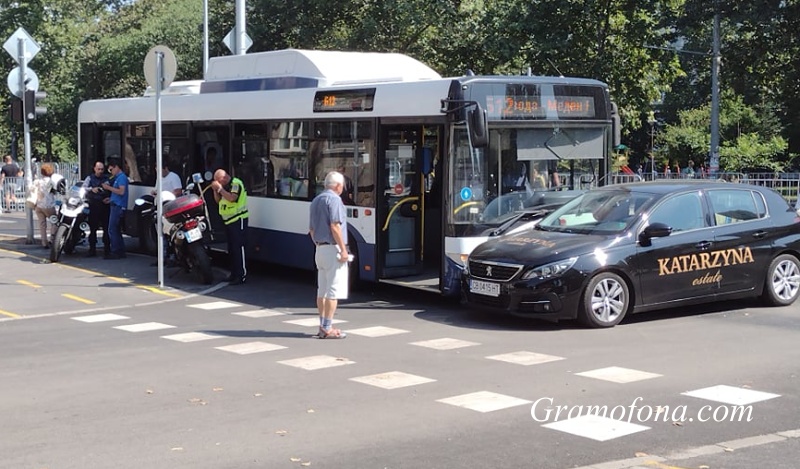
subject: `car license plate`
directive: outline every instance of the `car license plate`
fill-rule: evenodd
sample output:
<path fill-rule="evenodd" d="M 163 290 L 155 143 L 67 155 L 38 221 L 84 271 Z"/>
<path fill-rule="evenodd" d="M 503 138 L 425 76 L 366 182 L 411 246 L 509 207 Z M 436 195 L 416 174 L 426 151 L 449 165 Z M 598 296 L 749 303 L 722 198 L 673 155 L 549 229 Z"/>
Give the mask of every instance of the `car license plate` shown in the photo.
<path fill-rule="evenodd" d="M 472 293 L 496 297 L 500 296 L 500 285 L 496 283 L 482 281 L 476 280 L 470 280 L 470 290 Z"/>
<path fill-rule="evenodd" d="M 202 238 L 202 233 L 200 229 L 198 228 L 194 228 L 189 230 L 186 232 L 186 238 L 189 243 L 203 239 Z"/>

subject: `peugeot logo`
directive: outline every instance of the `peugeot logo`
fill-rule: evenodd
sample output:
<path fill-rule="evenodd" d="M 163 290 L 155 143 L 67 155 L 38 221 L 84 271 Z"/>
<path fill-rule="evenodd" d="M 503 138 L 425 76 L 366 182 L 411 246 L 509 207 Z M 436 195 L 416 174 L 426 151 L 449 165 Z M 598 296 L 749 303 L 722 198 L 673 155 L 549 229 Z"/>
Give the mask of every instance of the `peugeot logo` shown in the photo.
<path fill-rule="evenodd" d="M 486 271 L 486 275 L 487 277 L 491 277 L 492 275 L 492 266 L 487 266 Z"/>

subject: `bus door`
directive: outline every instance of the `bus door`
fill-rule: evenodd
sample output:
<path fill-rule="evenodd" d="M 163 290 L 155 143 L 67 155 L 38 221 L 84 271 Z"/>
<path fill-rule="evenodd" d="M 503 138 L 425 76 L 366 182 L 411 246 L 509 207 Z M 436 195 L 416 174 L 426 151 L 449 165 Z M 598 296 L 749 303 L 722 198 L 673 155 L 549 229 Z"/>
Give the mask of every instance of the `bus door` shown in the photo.
<path fill-rule="evenodd" d="M 379 188 L 380 206 L 378 228 L 378 255 L 381 260 L 382 270 L 379 277 L 387 279 L 417 275 L 423 273 L 423 227 L 425 176 L 423 169 L 423 127 L 419 125 L 393 125 L 381 127 L 379 145 L 379 161 L 383 161 L 381 181 Z"/>
<path fill-rule="evenodd" d="M 194 155 L 192 168 L 189 174 L 200 173 L 205 178 L 209 172 L 213 179 L 213 173 L 218 169 L 223 169 L 233 176 L 231 166 L 231 160 L 229 140 L 229 128 L 225 126 L 200 126 L 196 125 L 193 129 Z M 211 227 L 211 238 L 206 240 L 212 249 L 227 249 L 224 223 L 219 215 L 218 207 L 211 190 L 205 190 L 204 197 Z M 211 179 L 202 183 L 203 189 L 209 186 Z"/>

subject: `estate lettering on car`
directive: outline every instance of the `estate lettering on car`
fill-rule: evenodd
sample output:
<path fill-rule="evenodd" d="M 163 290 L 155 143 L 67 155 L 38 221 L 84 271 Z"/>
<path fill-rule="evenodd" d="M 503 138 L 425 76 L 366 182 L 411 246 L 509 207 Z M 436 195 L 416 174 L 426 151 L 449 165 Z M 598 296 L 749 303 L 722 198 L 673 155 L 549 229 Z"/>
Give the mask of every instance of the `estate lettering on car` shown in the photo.
<path fill-rule="evenodd" d="M 659 265 L 659 276 L 666 276 L 681 273 L 687 273 L 704 270 L 708 270 L 705 275 L 695 278 L 691 285 L 696 286 L 721 282 L 723 278 L 720 268 L 730 266 L 755 262 L 750 247 L 741 247 L 734 249 L 728 249 L 656 259 Z M 716 273 L 711 271 L 717 269 Z"/>
<path fill-rule="evenodd" d="M 546 240 L 538 238 L 530 237 L 515 237 L 517 238 L 509 239 L 507 242 L 512 245 L 519 245 L 534 244 L 544 246 L 550 248 L 556 247 L 556 243 Z"/>

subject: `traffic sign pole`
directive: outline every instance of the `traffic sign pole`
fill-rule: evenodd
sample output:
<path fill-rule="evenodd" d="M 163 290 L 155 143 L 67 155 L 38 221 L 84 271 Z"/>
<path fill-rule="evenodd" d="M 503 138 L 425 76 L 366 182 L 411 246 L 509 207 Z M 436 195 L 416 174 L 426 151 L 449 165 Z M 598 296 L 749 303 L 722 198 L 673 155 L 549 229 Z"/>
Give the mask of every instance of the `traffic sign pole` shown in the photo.
<path fill-rule="evenodd" d="M 157 210 L 157 229 L 158 237 L 157 241 L 158 251 L 158 280 L 160 288 L 164 288 L 164 241 L 162 233 L 163 227 L 163 204 L 161 199 L 161 195 L 163 190 L 163 165 L 162 142 L 161 92 L 164 81 L 163 61 L 164 57 L 164 53 L 160 51 L 155 51 L 156 65 L 156 154 L 157 173 L 160 175 L 157 179 L 157 192 L 156 196 Z"/>
<path fill-rule="evenodd" d="M 24 143 L 25 165 L 24 175 L 27 191 L 31 190 L 33 182 L 32 174 L 31 153 L 30 125 L 27 117 L 29 110 L 24 108 L 25 104 L 23 98 L 23 125 Z M 26 54 L 26 40 L 20 36 L 18 39 L 18 60 L 20 68 L 20 90 L 23 96 L 26 88 L 27 61 Z M 33 216 L 33 208 L 26 206 L 27 230 L 26 244 L 34 244 Z"/>

